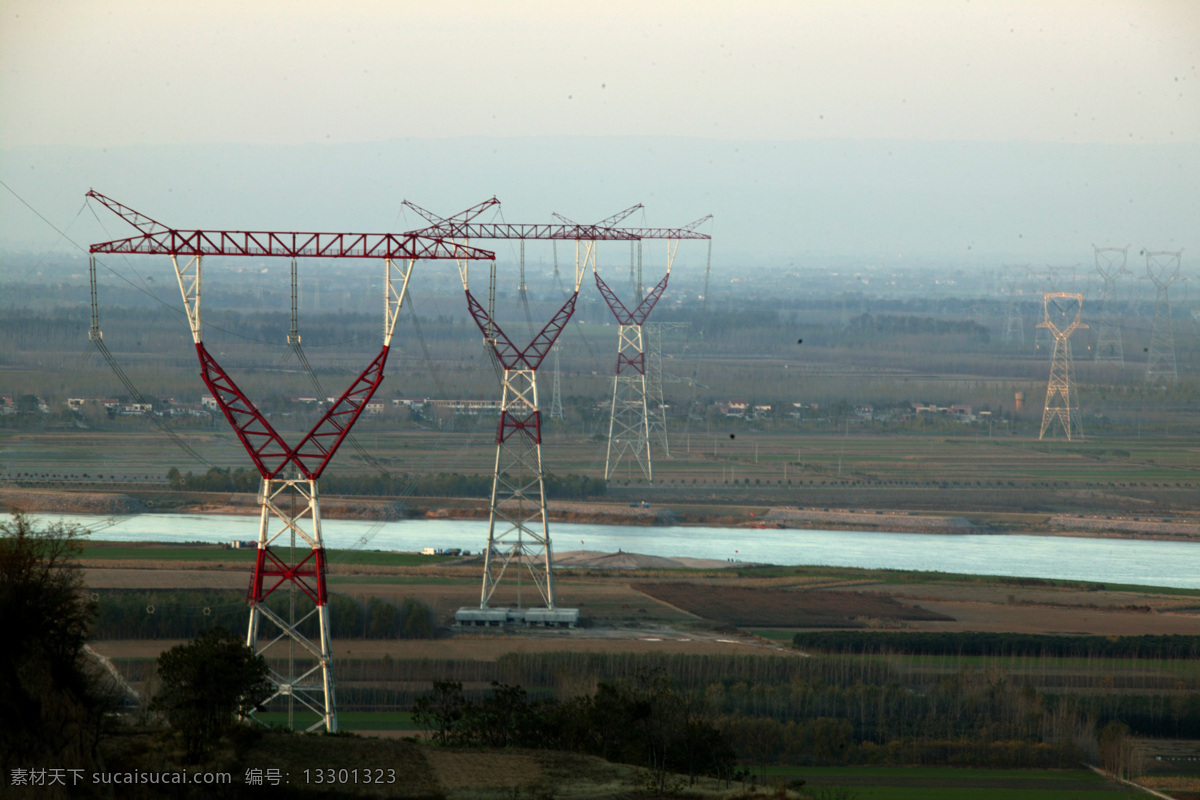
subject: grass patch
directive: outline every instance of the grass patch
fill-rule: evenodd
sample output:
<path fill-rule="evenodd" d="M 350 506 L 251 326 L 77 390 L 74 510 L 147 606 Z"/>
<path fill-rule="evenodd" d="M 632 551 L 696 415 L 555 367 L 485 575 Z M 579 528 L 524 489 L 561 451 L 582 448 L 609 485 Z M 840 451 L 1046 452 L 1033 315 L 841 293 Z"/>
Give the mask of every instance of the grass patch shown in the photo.
<path fill-rule="evenodd" d="M 443 576 L 346 576 L 332 575 L 327 578 L 328 584 L 345 585 L 478 585 L 479 581 L 477 578 L 462 578 Z"/>
<path fill-rule="evenodd" d="M 81 558 L 85 560 L 123 560 L 172 561 L 200 561 L 211 562 L 216 561 L 236 563 L 253 563 L 256 557 L 255 549 L 224 549 L 214 546 L 112 546 L 104 544 L 90 544 L 84 546 Z"/>

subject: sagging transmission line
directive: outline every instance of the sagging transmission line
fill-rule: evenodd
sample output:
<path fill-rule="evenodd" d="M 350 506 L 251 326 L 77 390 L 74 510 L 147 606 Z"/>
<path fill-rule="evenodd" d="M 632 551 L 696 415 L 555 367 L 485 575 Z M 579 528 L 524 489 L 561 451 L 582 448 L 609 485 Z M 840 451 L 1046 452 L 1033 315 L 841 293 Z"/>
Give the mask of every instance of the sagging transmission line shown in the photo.
<path fill-rule="evenodd" d="M 144 408 L 143 414 L 149 419 L 180 448 L 193 458 L 211 469 L 217 466 L 209 461 L 179 436 L 171 427 L 153 408 L 153 403 L 148 402 L 117 362 L 103 341 L 103 334 L 99 325 L 97 294 L 96 265 L 95 255 L 90 255 L 89 260 L 89 270 L 91 313 L 91 325 L 88 336 L 91 342 L 126 389 L 132 400 Z"/>
<path fill-rule="evenodd" d="M 326 410 L 329 404 L 329 397 L 310 363 L 302 346 L 298 323 L 298 285 L 297 262 L 294 257 L 291 261 L 291 327 L 287 339 L 289 347 L 306 373 L 317 394 L 317 402 L 322 410 Z M 353 449 L 362 461 L 386 478 L 391 477 L 387 469 L 373 456 L 365 448 L 348 429 L 345 434 L 345 440 Z"/>

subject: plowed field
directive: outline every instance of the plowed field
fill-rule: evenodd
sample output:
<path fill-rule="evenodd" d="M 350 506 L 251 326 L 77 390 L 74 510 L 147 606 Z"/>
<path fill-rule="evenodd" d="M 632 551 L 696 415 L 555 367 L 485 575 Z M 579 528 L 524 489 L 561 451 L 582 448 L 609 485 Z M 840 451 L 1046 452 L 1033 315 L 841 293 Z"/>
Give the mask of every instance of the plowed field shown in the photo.
<path fill-rule="evenodd" d="M 867 627 L 871 620 L 954 621 L 951 617 L 931 611 L 916 605 L 906 605 L 886 596 L 840 591 L 795 591 L 679 582 L 675 583 L 638 583 L 633 586 L 651 597 L 703 618 L 739 627 Z"/>

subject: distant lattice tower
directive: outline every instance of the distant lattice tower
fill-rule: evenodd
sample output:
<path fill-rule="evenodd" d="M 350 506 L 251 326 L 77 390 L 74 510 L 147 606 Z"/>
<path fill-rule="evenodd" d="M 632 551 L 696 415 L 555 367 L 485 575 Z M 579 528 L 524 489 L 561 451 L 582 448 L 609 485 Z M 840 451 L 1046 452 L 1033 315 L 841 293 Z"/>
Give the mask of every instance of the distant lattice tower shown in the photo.
<path fill-rule="evenodd" d="M 672 328 L 685 328 L 687 323 L 671 322 L 651 323 L 647 322 L 644 326 L 648 346 L 646 352 L 646 390 L 648 434 L 652 440 L 656 440 L 661 444 L 662 452 L 666 457 L 670 457 L 665 403 L 663 386 L 664 380 L 671 381 L 664 373 L 663 367 L 662 344 L 664 330 Z"/>
<path fill-rule="evenodd" d="M 1074 283 L 1074 273 L 1079 265 L 1061 266 L 1046 265 L 1042 272 L 1036 273 L 1031 270 L 1030 275 L 1041 283 L 1041 293 L 1058 293 L 1064 279 L 1070 277 L 1070 283 Z M 1048 333 L 1039 322 L 1035 326 L 1034 347 L 1035 351 L 1040 351 L 1043 345 L 1051 344 L 1049 331 Z"/>
<path fill-rule="evenodd" d="M 1101 321 L 1096 332 L 1096 346 L 1094 356 L 1094 361 L 1124 364 L 1122 334 L 1119 314 L 1116 308 L 1116 281 L 1119 276 L 1130 274 L 1126 268 L 1128 246 L 1121 248 L 1101 248 L 1093 245 L 1095 253 L 1095 267 L 1103 282 L 1101 299 L 1102 307 Z"/>
<path fill-rule="evenodd" d="M 562 402 L 561 391 L 559 349 L 557 346 L 553 348 L 553 368 L 552 399 L 549 414 L 549 418 L 553 420 L 565 420 L 565 415 Z"/>
<path fill-rule="evenodd" d="M 1014 267 L 1004 266 L 1002 279 L 1004 292 L 1007 296 L 1004 335 L 1003 339 L 1005 344 L 1016 342 L 1024 345 L 1024 326 L 1020 308 L 1020 280 L 1028 271 L 1028 266 Z"/>
<path fill-rule="evenodd" d="M 1054 337 L 1054 349 L 1039 440 L 1043 438 L 1056 420 L 1061 423 L 1068 442 L 1074 438 L 1084 438 L 1074 384 L 1070 337 L 1075 330 L 1089 327 L 1080 321 L 1083 307 L 1083 295 L 1067 293 L 1045 293 L 1044 298 L 1044 320 L 1037 326 L 1048 331 Z"/>
<path fill-rule="evenodd" d="M 1177 373 L 1169 296 L 1170 285 L 1174 282 L 1184 280 L 1180 273 L 1182 251 L 1173 252 L 1167 251 L 1152 252 L 1148 250 L 1144 252 L 1147 263 L 1147 274 L 1144 279 L 1152 280 L 1156 287 L 1155 309 L 1146 373 L 1146 382 L 1157 384 L 1173 383 L 1177 381 Z"/>

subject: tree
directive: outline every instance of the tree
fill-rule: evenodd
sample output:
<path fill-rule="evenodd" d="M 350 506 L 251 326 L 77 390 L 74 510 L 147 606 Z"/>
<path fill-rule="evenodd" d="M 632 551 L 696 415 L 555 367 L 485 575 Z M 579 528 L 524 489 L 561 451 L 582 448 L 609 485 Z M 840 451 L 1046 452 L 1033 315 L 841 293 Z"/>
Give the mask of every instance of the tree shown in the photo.
<path fill-rule="evenodd" d="M 165 714 L 169 724 L 183 736 L 189 760 L 198 760 L 207 750 L 212 740 L 237 717 L 246 715 L 272 695 L 273 687 L 269 680 L 267 661 L 226 629 L 218 626 L 201 634 L 190 643 L 178 645 L 162 653 L 157 660 L 160 689 L 153 698 L 150 708 Z"/>
<path fill-rule="evenodd" d="M 1105 771 L 1122 778 L 1130 777 L 1134 770 L 1134 749 L 1129 726 L 1121 720 L 1113 719 L 1098 734 L 1099 749 Z"/>
<path fill-rule="evenodd" d="M 461 734 L 460 725 L 468 707 L 468 703 L 463 694 L 462 682 L 434 681 L 432 693 L 418 698 L 413 706 L 413 719 L 420 727 L 429 732 L 433 741 L 439 744 L 454 744 L 459 742 Z"/>
<path fill-rule="evenodd" d="M 73 568 L 81 549 L 80 539 L 87 532 L 77 526 L 57 523 L 40 527 L 22 513 L 14 512 L 10 521 L 0 522 L 0 619 L 4 620 L 5 646 L 0 649 L 0 751 L 0 767 L 6 772 L 10 766 L 25 766 L 54 755 L 56 766 L 88 767 L 95 763 L 97 746 L 105 713 L 111 706 L 111 696 L 93 670 L 84 646 L 95 608 L 83 591 L 81 572 Z"/>

